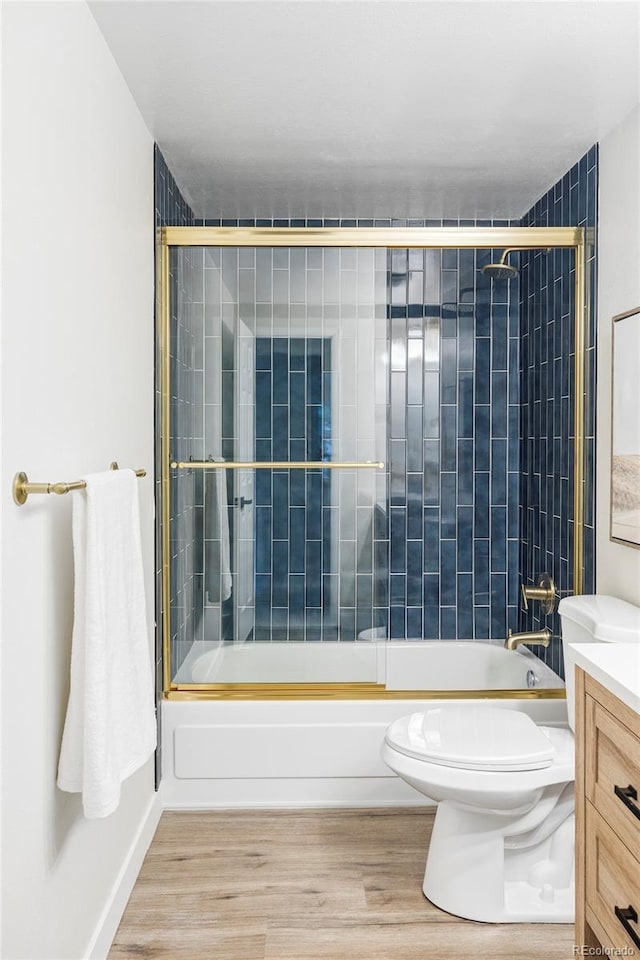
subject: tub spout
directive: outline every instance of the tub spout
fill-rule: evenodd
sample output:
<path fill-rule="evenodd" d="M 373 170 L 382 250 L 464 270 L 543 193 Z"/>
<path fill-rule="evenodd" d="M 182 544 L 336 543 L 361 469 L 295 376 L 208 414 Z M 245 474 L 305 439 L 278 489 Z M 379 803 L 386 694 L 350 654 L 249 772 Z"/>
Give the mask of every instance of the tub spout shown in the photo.
<path fill-rule="evenodd" d="M 507 637 L 504 644 L 506 649 L 515 651 L 520 644 L 535 645 L 540 645 L 546 648 L 550 644 L 552 635 L 549 629 L 545 627 L 544 629 L 537 631 L 514 633 L 509 629 Z"/>

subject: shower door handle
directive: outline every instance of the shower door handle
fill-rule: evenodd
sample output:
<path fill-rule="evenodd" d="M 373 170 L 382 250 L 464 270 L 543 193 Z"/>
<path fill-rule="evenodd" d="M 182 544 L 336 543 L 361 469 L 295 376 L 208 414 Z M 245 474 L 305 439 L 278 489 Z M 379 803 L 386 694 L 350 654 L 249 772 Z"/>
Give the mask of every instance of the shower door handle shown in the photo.
<path fill-rule="evenodd" d="M 238 507 L 242 510 L 246 506 L 251 505 L 254 501 L 251 499 L 247 499 L 243 496 L 234 498 L 234 506 Z"/>

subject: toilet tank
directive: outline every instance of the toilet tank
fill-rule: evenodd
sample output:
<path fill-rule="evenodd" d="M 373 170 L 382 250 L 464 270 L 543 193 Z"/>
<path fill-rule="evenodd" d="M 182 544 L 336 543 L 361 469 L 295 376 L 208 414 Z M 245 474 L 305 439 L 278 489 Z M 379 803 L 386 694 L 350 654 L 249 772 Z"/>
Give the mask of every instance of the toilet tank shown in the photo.
<path fill-rule="evenodd" d="M 582 643 L 623 642 L 640 642 L 640 607 L 614 597 L 599 595 L 582 595 L 563 598 L 559 603 L 558 612 L 560 616 L 565 670 L 568 719 L 570 729 L 575 730 L 575 661 L 569 644 Z"/>

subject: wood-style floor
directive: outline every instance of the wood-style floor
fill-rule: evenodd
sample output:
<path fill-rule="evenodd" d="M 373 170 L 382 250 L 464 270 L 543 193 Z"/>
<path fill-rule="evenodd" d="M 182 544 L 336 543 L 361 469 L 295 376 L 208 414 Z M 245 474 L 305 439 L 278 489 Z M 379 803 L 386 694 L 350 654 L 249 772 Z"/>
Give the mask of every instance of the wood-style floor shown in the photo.
<path fill-rule="evenodd" d="M 433 816 L 430 810 L 412 808 L 363 810 L 164 812 L 109 954 L 109 960 L 128 958 L 165 958 L 171 960 L 463 960 L 566 960 L 573 956 L 573 925 L 488 925 L 459 920 L 433 906 L 420 891 Z"/>

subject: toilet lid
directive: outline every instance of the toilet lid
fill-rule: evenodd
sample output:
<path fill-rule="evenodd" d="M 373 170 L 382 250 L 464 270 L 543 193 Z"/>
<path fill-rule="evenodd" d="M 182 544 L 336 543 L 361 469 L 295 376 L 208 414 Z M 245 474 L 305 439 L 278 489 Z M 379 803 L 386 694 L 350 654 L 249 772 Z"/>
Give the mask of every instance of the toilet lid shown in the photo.
<path fill-rule="evenodd" d="M 386 741 L 392 748 L 405 755 L 443 765 L 472 770 L 501 771 L 522 771 L 549 767 L 554 757 L 553 744 L 529 716 L 521 712 L 478 705 L 465 706 L 447 706 L 413 714 L 396 720 L 387 730 Z"/>

